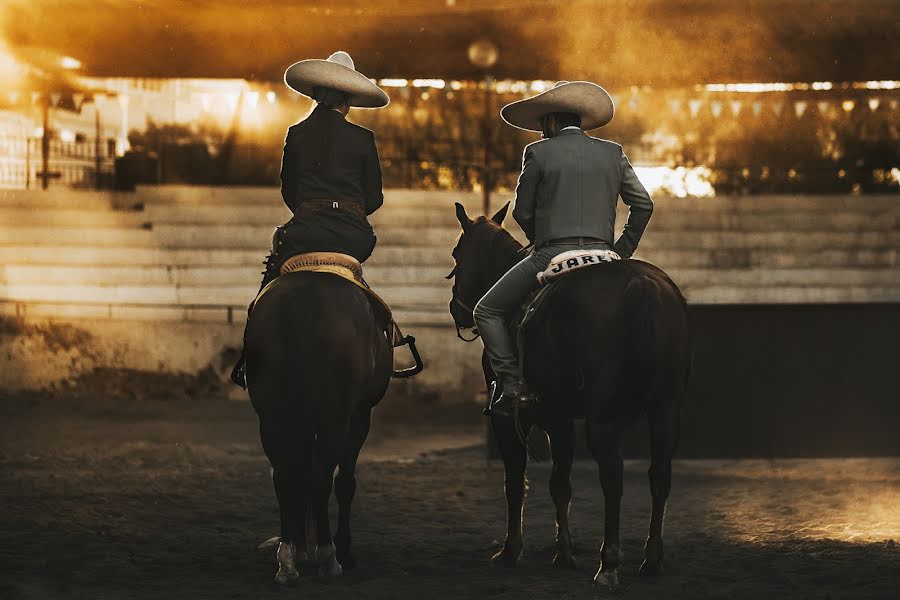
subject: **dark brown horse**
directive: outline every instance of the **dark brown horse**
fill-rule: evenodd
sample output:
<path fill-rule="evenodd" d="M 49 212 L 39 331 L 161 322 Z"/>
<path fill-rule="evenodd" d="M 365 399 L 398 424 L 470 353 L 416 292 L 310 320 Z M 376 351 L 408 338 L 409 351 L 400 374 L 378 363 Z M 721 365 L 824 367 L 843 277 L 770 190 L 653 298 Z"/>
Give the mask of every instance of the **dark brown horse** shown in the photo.
<path fill-rule="evenodd" d="M 328 273 L 298 272 L 280 276 L 267 286 L 254 305 L 247 332 L 247 380 L 250 397 L 259 418 L 261 444 L 272 466 L 274 486 L 281 518 L 278 583 L 290 583 L 298 577 L 295 561 L 303 560 L 303 550 L 314 529 L 317 547 L 312 546 L 322 574 L 336 574 L 355 565 L 350 552 L 350 510 L 356 487 L 355 470 L 358 456 L 369 431 L 372 407 L 383 397 L 392 375 L 400 377 L 416 374 L 422 368 L 412 338 L 407 338 L 418 366 L 403 372 L 393 372 L 392 345 L 383 318 L 378 317 L 366 293 L 352 282 Z M 327 510 L 332 486 L 339 506 L 337 529 L 333 539 Z"/>
<path fill-rule="evenodd" d="M 650 481 L 652 512 L 641 574 L 649 575 L 661 572 L 663 560 L 663 517 L 671 483 L 671 461 L 678 442 L 680 410 L 690 367 L 690 346 L 687 307 L 679 289 L 665 273 L 649 263 L 628 259 L 593 266 L 570 273 L 560 280 L 542 320 L 520 336 L 519 347 L 526 380 L 541 400 L 534 408 L 521 411 L 519 419 L 525 432 L 535 425 L 546 431 L 551 443 L 553 464 L 549 487 L 556 509 L 557 531 L 555 565 L 562 567 L 575 567 L 568 524 L 568 510 L 572 492 L 570 476 L 574 453 L 574 418 L 585 418 L 587 443 L 598 466 L 605 504 L 605 522 L 600 566 L 594 582 L 614 586 L 618 583 L 620 506 L 623 489 L 622 433 L 644 415 L 648 416 L 651 452 Z M 452 256 L 455 260 L 453 294 L 450 311 L 458 328 L 473 328 L 472 306 L 506 271 L 524 257 L 524 248 L 501 226 L 509 205 L 490 218 L 471 219 L 457 202 L 457 215 L 463 230 Z M 504 462 L 508 520 L 504 546 L 493 558 L 495 563 L 514 567 L 522 551 L 522 512 L 527 452 L 512 418 L 492 416 L 492 427 Z M 482 357 L 487 383 L 494 379 L 487 357 Z"/>

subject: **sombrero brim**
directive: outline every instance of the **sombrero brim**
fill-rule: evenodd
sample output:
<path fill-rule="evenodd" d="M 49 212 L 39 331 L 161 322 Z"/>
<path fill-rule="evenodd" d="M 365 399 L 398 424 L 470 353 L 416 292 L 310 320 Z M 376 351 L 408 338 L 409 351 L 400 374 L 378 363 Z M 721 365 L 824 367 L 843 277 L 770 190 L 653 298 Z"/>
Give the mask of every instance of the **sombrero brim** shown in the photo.
<path fill-rule="evenodd" d="M 541 119 L 546 114 L 556 112 L 568 112 L 580 115 L 582 120 L 581 129 L 588 130 L 599 128 L 610 122 L 614 115 L 614 104 L 610 95 L 604 88 L 591 82 L 575 81 L 558 85 L 538 95 L 506 105 L 501 110 L 500 114 L 504 121 L 515 127 L 531 131 L 542 131 Z"/>
<path fill-rule="evenodd" d="M 314 87 L 325 87 L 341 91 L 350 95 L 350 104 L 355 107 L 374 108 L 385 107 L 389 102 L 389 98 L 385 92 L 362 74 L 352 69 L 332 61 L 317 59 L 306 59 L 293 64 L 285 71 L 284 80 L 287 86 L 305 96 L 312 98 Z"/>

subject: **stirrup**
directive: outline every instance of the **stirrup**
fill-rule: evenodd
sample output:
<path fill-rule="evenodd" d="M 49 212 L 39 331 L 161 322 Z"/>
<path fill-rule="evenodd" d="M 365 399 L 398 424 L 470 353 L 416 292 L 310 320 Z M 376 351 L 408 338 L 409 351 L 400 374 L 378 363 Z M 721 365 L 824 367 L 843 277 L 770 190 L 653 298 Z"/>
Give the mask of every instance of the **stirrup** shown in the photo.
<path fill-rule="evenodd" d="M 230 376 L 232 383 L 239 387 L 246 390 L 247 388 L 245 366 L 246 362 L 244 356 L 242 355 L 233 369 Z"/>

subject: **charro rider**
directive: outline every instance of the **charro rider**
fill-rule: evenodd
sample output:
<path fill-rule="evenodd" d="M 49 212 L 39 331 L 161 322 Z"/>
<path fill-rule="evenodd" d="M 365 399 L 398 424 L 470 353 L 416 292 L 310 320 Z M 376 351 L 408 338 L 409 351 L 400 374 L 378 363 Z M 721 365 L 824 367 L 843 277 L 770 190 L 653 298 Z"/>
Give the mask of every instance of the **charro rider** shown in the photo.
<path fill-rule="evenodd" d="M 293 90 L 316 101 L 316 106 L 305 119 L 289 128 L 285 142 L 281 175 L 283 201 L 293 213 L 293 218 L 276 230 L 260 290 L 278 275 L 282 262 L 290 256 L 306 252 L 335 252 L 350 255 L 361 263 L 370 256 L 376 243 L 376 235 L 366 218 L 383 204 L 381 169 L 373 132 L 346 120 L 350 107 L 380 108 L 388 105 L 389 99 L 385 92 L 356 70 L 352 58 L 345 52 L 339 50 L 324 60 L 316 59 L 302 60 L 290 66 L 284 74 L 285 83 Z M 245 355 L 244 350 L 232 373 L 232 381 L 245 388 L 244 366 Z"/>
<path fill-rule="evenodd" d="M 624 259 L 634 253 L 651 216 L 653 203 L 619 144 L 588 136 L 585 131 L 605 126 L 613 117 L 614 106 L 610 95 L 600 86 L 588 81 L 558 82 L 553 88 L 536 96 L 506 105 L 501 111 L 502 118 L 513 127 L 542 132 L 542 140 L 529 144 L 524 150 L 522 171 L 518 180 L 513 215 L 534 247 L 529 255 L 507 272 L 479 301 L 474 310 L 474 318 L 493 368 L 504 391 L 491 407 L 494 413 L 509 414 L 517 405 L 526 406 L 534 399 L 524 381 L 511 331 L 507 328 L 506 318 L 538 285 L 536 278 L 556 255 L 577 249 L 611 249 Z M 613 243 L 617 200 L 619 195 L 629 207 L 630 213 L 622 235 Z"/>

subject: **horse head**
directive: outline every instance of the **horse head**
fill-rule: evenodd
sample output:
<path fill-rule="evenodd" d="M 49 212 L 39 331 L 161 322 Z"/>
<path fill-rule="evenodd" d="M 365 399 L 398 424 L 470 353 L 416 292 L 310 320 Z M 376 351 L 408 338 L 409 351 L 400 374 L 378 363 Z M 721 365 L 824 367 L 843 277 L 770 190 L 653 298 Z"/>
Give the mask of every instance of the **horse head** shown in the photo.
<path fill-rule="evenodd" d="M 458 329 L 474 328 L 473 310 L 478 301 L 490 288 L 517 260 L 522 247 L 502 226 L 509 208 L 509 203 L 505 204 L 500 210 L 491 217 L 481 216 L 471 220 L 462 204 L 456 202 L 456 212 L 462 231 L 452 252 L 455 267 L 446 278 L 454 280 L 450 305 L 450 312 Z"/>

